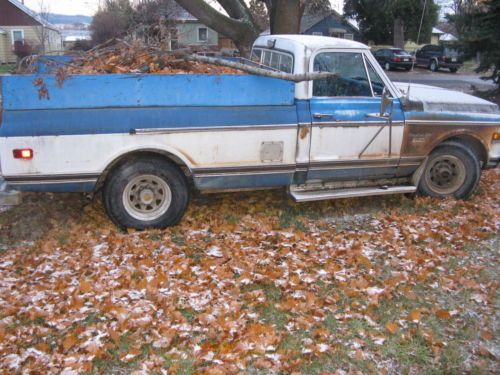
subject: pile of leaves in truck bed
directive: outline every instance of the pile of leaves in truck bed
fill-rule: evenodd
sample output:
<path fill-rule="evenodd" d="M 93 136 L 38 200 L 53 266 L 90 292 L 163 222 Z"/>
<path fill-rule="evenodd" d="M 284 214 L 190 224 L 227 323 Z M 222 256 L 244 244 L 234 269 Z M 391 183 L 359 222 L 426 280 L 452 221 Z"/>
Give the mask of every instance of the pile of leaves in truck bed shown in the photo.
<path fill-rule="evenodd" d="M 440 200 L 395 196 L 295 204 L 280 191 L 230 194 L 195 198 L 180 225 L 171 229 L 121 233 L 110 223 L 98 201 L 85 208 L 80 218 L 59 221 L 38 240 L 6 248 L 0 253 L 0 370 L 6 373 L 112 373 L 227 374 L 288 373 L 303 374 L 498 373 L 497 307 L 498 303 L 498 234 L 500 227 L 500 171 L 485 172 L 478 192 L 470 201 Z M 31 218 L 25 214 L 24 226 Z"/>
<path fill-rule="evenodd" d="M 140 42 L 129 43 L 124 41 L 116 41 L 110 45 L 103 45 L 84 53 L 74 55 L 72 61 L 68 63 L 54 63 L 41 57 L 42 61 L 54 66 L 54 70 L 61 76 L 72 74 L 104 74 L 119 73 L 186 74 L 241 74 L 242 72 L 235 69 L 206 63 L 191 61 L 186 61 L 183 57 L 191 52 L 187 50 L 168 51 L 161 47 L 146 45 Z M 26 66 L 22 68 L 23 73 L 31 68 Z"/>

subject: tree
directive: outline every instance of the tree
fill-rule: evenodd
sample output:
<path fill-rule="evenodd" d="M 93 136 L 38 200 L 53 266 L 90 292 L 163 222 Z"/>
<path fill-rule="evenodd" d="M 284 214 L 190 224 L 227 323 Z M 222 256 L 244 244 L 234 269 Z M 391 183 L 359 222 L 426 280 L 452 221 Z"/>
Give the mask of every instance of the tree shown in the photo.
<path fill-rule="evenodd" d="M 102 43 L 114 37 L 121 37 L 127 34 L 133 24 L 133 10 L 128 0 L 105 0 L 103 5 L 99 9 L 93 18 L 91 26 L 92 36 L 94 43 Z"/>
<path fill-rule="evenodd" d="M 243 55 L 248 55 L 254 40 L 258 37 L 264 23 L 263 9 L 258 3 L 264 3 L 267 12 L 271 34 L 296 34 L 300 32 L 300 21 L 306 9 L 326 3 L 326 0 L 258 0 L 251 2 L 249 7 L 245 0 L 215 0 L 216 4 L 224 10 L 226 14 L 219 11 L 204 0 L 175 0 L 185 9 L 209 27 L 232 40 Z M 258 13 L 252 12 L 259 5 Z"/>
<path fill-rule="evenodd" d="M 419 42 L 428 42 L 431 36 L 432 28 L 437 23 L 439 8 L 433 0 L 394 0 L 346 0 L 344 8 L 345 15 L 355 18 L 358 22 L 362 33 L 365 38 L 372 41 L 377 44 L 393 44 L 395 35 L 394 30 L 402 29 L 406 39 L 417 40 L 421 17 L 425 6 L 425 10 L 420 38 Z"/>
<path fill-rule="evenodd" d="M 466 53 L 469 57 L 473 57 L 480 52 L 480 63 L 476 71 L 479 72 L 492 72 L 488 78 L 492 78 L 499 86 L 500 91 L 500 0 L 485 0 L 472 9 L 469 14 L 464 17 L 464 27 L 468 30 L 461 37 L 460 41 Z"/>

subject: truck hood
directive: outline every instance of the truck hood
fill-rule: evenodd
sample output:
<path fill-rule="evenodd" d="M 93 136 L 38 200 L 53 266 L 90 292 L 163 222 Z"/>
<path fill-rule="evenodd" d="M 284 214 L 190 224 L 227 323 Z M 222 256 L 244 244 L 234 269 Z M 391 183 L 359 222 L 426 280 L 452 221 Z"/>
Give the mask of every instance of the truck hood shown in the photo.
<path fill-rule="evenodd" d="M 399 82 L 395 82 L 396 87 L 401 91 L 404 97 L 402 100 L 405 110 L 413 111 L 436 112 L 457 112 L 480 113 L 498 113 L 498 106 L 495 104 L 480 98 L 460 92 L 437 87 L 413 83 L 410 85 L 409 96 L 407 96 L 408 92 L 408 83 Z"/>

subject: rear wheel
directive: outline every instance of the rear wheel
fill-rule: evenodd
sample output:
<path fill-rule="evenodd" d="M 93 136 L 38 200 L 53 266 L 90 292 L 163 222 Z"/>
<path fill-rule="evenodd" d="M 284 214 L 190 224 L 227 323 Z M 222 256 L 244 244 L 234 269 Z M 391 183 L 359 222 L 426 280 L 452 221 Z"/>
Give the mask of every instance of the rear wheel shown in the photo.
<path fill-rule="evenodd" d="M 456 73 L 458 69 L 459 68 L 450 68 L 450 72 L 452 73 Z"/>
<path fill-rule="evenodd" d="M 476 189 L 478 185 L 481 173 L 480 164 L 476 155 L 465 146 L 459 143 L 451 142 L 442 145 L 432 152 L 428 159 L 418 187 L 419 194 L 442 198 L 452 196 L 456 198 L 463 199 L 468 198 Z"/>
<path fill-rule="evenodd" d="M 188 187 L 184 174 L 177 166 L 163 159 L 154 157 L 149 158 L 143 157 L 127 163 L 119 167 L 111 173 L 104 186 L 103 193 L 103 199 L 106 210 L 113 222 L 121 228 L 133 228 L 137 229 L 154 228 L 163 228 L 177 224 L 182 217 L 186 209 L 189 197 Z"/>
<path fill-rule="evenodd" d="M 436 61 L 434 60 L 433 59 L 430 63 L 429 69 L 434 72 L 436 72 L 438 70 L 438 66 Z"/>

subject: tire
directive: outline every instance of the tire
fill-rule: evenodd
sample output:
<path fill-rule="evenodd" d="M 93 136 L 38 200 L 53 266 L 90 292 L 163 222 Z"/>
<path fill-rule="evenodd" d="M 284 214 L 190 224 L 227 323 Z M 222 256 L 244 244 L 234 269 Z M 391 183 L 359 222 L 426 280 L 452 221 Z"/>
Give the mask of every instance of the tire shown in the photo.
<path fill-rule="evenodd" d="M 458 68 L 450 68 L 450 72 L 452 73 L 456 73 L 458 70 Z"/>
<path fill-rule="evenodd" d="M 481 170 L 479 161 L 477 157 L 471 150 L 461 143 L 453 142 L 447 142 L 435 149 L 430 155 L 426 163 L 418 188 L 420 194 L 438 198 L 453 197 L 460 199 L 466 199 L 476 190 L 481 176 Z"/>
<path fill-rule="evenodd" d="M 384 65 L 384 70 L 389 71 L 391 70 L 391 67 L 389 62 L 386 62 Z"/>
<path fill-rule="evenodd" d="M 436 61 L 434 60 L 433 60 L 430 62 L 429 69 L 434 72 L 438 71 L 438 65 Z"/>
<path fill-rule="evenodd" d="M 412 69 L 412 67 L 406 67 L 405 70 L 407 71 L 411 71 Z"/>
<path fill-rule="evenodd" d="M 189 199 L 189 192 L 187 182 L 183 172 L 174 164 L 159 157 L 141 157 L 120 166 L 113 170 L 107 179 L 103 189 L 103 201 L 107 214 L 116 225 L 123 229 L 132 228 L 140 230 L 148 228 L 163 228 L 177 224 L 186 210 Z"/>

